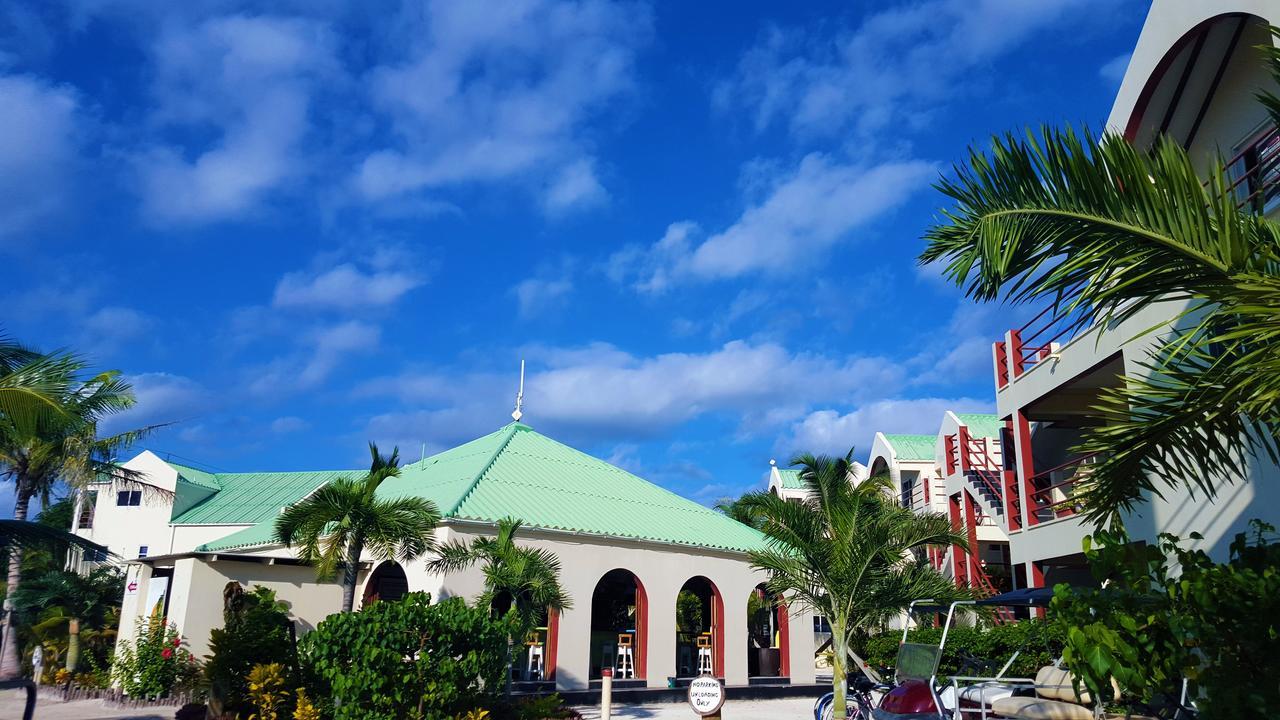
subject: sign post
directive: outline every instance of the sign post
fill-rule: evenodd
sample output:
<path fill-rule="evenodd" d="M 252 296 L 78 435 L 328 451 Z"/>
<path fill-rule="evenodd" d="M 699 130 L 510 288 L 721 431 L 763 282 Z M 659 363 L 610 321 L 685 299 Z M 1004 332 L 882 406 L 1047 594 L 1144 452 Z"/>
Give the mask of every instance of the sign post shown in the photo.
<path fill-rule="evenodd" d="M 601 697 L 601 720 L 610 720 L 611 716 L 611 707 L 612 699 L 611 697 L 613 668 L 602 668 Z"/>
<path fill-rule="evenodd" d="M 710 675 L 703 675 L 691 680 L 688 690 L 688 702 L 694 712 L 703 717 L 715 720 L 720 720 L 722 707 L 725 701 L 725 688 L 718 679 Z"/>

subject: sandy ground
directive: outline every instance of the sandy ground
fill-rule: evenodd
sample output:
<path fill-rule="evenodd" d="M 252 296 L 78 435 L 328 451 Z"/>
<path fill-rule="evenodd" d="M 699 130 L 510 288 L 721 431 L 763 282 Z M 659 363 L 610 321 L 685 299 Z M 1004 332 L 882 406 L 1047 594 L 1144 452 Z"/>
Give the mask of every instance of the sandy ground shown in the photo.
<path fill-rule="evenodd" d="M 35 718 L 39 720 L 149 720 L 172 719 L 175 708 L 158 708 L 154 710 L 123 710 L 106 707 L 101 701 L 79 701 L 68 703 L 47 699 L 37 702 Z M 807 720 L 811 717 L 813 700 L 809 698 L 790 698 L 773 700 L 727 702 L 722 711 L 723 720 Z M 685 703 L 667 703 L 663 704 L 614 705 L 612 717 L 621 720 L 698 720 L 696 716 Z M 22 716 L 24 694 L 20 691 L 2 691 L 0 695 L 0 720 L 16 720 Z M 599 706 L 577 708 L 586 720 L 600 720 Z"/>

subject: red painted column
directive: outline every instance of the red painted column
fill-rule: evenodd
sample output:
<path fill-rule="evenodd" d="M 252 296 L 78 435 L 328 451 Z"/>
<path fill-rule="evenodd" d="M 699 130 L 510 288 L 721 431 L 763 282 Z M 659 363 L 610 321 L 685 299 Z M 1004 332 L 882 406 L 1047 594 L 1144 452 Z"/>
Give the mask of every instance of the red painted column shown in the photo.
<path fill-rule="evenodd" d="M 1045 580 L 1043 571 L 1039 563 L 1032 561 L 1027 561 L 1027 572 L 1028 586 L 1031 588 L 1041 588 L 1045 586 Z M 1036 612 L 1036 616 L 1040 618 L 1045 618 L 1045 608 L 1037 608 Z"/>
<path fill-rule="evenodd" d="M 976 528 L 976 518 L 975 505 L 972 495 L 967 492 L 962 493 L 964 500 L 964 515 L 969 545 L 968 562 L 968 580 L 970 587 L 977 586 L 977 575 L 980 570 L 980 560 Z"/>
<path fill-rule="evenodd" d="M 993 344 L 993 361 L 995 369 L 995 381 L 996 389 L 1000 390 L 1008 384 L 1008 366 L 1006 346 L 1005 342 L 1000 341 Z"/>
<path fill-rule="evenodd" d="M 967 472 L 971 466 L 969 457 L 970 453 L 970 436 L 967 426 L 959 426 L 956 442 L 958 446 L 959 458 L 959 469 L 961 473 Z"/>
<path fill-rule="evenodd" d="M 1009 365 L 1009 377 L 1010 381 L 1016 380 L 1024 371 L 1024 350 L 1019 330 L 1009 330 L 1006 336 L 1006 349 Z"/>
<path fill-rule="evenodd" d="M 968 580 L 967 563 L 966 554 L 957 546 L 952 547 L 953 573 L 956 582 L 959 587 Z M 949 497 L 950 517 L 953 529 L 958 531 L 963 530 L 959 493 Z"/>
<path fill-rule="evenodd" d="M 946 472 L 948 476 L 954 474 L 956 470 L 955 452 L 956 436 L 952 435 L 948 435 L 944 437 L 944 443 Z"/>
<path fill-rule="evenodd" d="M 544 660 L 545 664 L 545 679 L 554 680 L 557 666 L 558 648 L 559 614 L 555 609 L 549 609 L 546 651 Z"/>
<path fill-rule="evenodd" d="M 648 607 L 647 593 L 638 577 L 634 578 L 636 586 L 635 601 L 636 612 L 635 665 L 635 678 L 640 679 L 646 678 L 647 661 L 648 627 L 647 617 Z"/>
<path fill-rule="evenodd" d="M 1036 491 L 1032 481 L 1035 475 L 1030 429 L 1030 425 L 1023 412 L 1019 410 L 1013 415 L 1013 432 L 1016 455 L 1016 471 L 1018 475 L 1017 485 L 1022 513 L 1020 520 L 1023 526 L 1029 528 L 1037 524 L 1038 518 L 1032 506 L 1032 494 Z"/>
<path fill-rule="evenodd" d="M 722 679 L 725 675 L 725 639 L 724 626 L 724 604 L 718 588 L 712 582 L 712 623 L 711 630 L 713 638 L 713 664 L 714 674 Z"/>

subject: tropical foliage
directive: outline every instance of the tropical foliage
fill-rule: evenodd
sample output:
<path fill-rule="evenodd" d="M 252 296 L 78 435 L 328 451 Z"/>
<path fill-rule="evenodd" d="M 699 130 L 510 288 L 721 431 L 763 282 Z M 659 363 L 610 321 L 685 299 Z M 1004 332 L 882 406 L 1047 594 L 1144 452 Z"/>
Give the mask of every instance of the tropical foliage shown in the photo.
<path fill-rule="evenodd" d="M 1280 545 L 1272 526 L 1254 520 L 1252 533 L 1238 535 L 1231 545 L 1229 562 L 1216 564 L 1203 551 L 1183 549 L 1178 538 L 1164 533 L 1158 545 L 1136 545 L 1120 531 L 1100 531 L 1084 543 L 1086 556 L 1102 588 L 1078 588 L 1060 584 L 1055 592 L 1051 616 L 1066 638 L 1063 660 L 1096 696 L 1111 697 L 1111 679 L 1121 687 L 1122 697 L 1165 708 L 1178 698 L 1184 677 L 1192 682 L 1192 697 L 1199 697 L 1199 717 L 1212 720 L 1271 716 L 1280 706 L 1280 686 L 1271 679 L 1280 677 L 1280 659 L 1274 651 L 1280 639 Z"/>
<path fill-rule="evenodd" d="M 334 720 L 400 720 L 406 718 L 448 718 L 476 707 L 493 707 L 507 667 L 507 642 L 512 629 L 507 618 L 493 618 L 486 607 L 470 607 L 459 597 L 432 604 L 425 593 L 410 593 L 400 600 L 373 603 L 357 613 L 333 614 L 300 640 L 300 652 L 317 683 L 315 695 L 330 698 Z"/>
<path fill-rule="evenodd" d="M 370 442 L 371 468 L 363 478 L 338 478 L 287 509 L 277 518 L 275 529 L 276 540 L 288 546 L 298 546 L 300 559 L 315 564 L 319 579 L 330 579 L 342 570 L 343 612 L 350 612 L 353 607 L 360 559 L 365 549 L 382 561 L 395 559 L 406 563 L 418 558 L 434 547 L 434 529 L 440 518 L 439 511 L 431 501 L 413 496 L 387 499 L 377 497 L 377 491 L 382 482 L 400 474 L 398 448 L 386 457 Z"/>
<path fill-rule="evenodd" d="M 1047 129 L 1020 138 L 1010 135 L 995 138 L 988 152 L 972 150 L 967 163 L 937 185 L 955 204 L 928 233 L 922 263 L 945 263 L 944 273 L 976 300 L 1047 304 L 1079 329 L 1094 324 L 1109 332 L 1158 303 L 1174 303 L 1170 321 L 1151 328 L 1131 324 L 1122 331 L 1129 337 L 1162 331 L 1141 373 L 1127 376 L 1122 386 L 1105 391 L 1097 404 L 1106 424 L 1087 431 L 1076 450 L 1101 456 L 1078 493 L 1093 521 L 1108 522 L 1163 487 L 1188 483 L 1212 497 L 1220 484 L 1245 475 L 1243 464 L 1249 455 L 1260 453 L 1276 461 L 1280 435 L 1280 227 L 1242 205 L 1228 170 L 1219 162 L 1205 178 L 1185 149 L 1173 139 L 1159 136 L 1149 150 L 1136 147 L 1119 135 Z M 1268 54 L 1273 68 L 1280 67 L 1280 52 Z M 1280 100 L 1265 96 L 1269 108 L 1280 110 Z"/>
<path fill-rule="evenodd" d="M 200 669 L 196 660 L 186 647 L 175 626 L 157 612 L 137 620 L 134 641 L 120 645 L 112 667 L 113 678 L 132 698 L 160 698 L 191 687 L 199 677 Z"/>
<path fill-rule="evenodd" d="M 65 669 L 75 674 L 79 664 L 82 626 L 90 630 L 104 627 L 109 614 L 118 607 L 124 588 L 124 577 L 117 568 L 101 567 L 84 574 L 63 569 L 51 570 L 29 579 L 14 595 L 14 606 L 33 620 L 31 631 L 42 637 L 53 631 L 66 632 L 67 642 Z"/>
<path fill-rule="evenodd" d="M 1005 677 L 1033 677 L 1041 667 L 1054 663 L 1061 657 L 1064 645 L 1065 631 L 1061 624 L 1037 620 L 1023 620 L 1018 622 L 990 625 L 981 624 L 955 623 L 948 631 L 946 644 L 938 668 L 939 676 L 949 676 L 957 674 L 990 676 L 1000 669 L 1004 662 L 1018 652 L 1018 656 L 1006 672 Z M 873 668 L 893 669 L 902 637 L 902 630 L 890 630 L 868 637 L 858 648 L 859 653 Z M 908 632 L 908 642 L 936 645 L 940 642 L 942 629 L 933 627 L 916 627 Z M 963 673 L 957 672 L 968 663 L 979 662 L 979 667 L 969 664 Z"/>
<path fill-rule="evenodd" d="M 497 524 L 495 537 L 478 537 L 468 543 L 453 541 L 438 548 L 438 558 L 427 565 L 434 572 L 457 572 L 475 565 L 481 565 L 486 589 L 477 599 L 477 606 L 492 608 L 495 614 L 512 613 L 516 638 L 523 638 L 545 618 L 548 610 L 562 612 L 572 607 L 571 600 L 560 584 L 560 561 L 549 551 L 517 545 L 514 540 L 522 525 L 519 519 L 503 518 Z"/>
<path fill-rule="evenodd" d="M 852 451 L 844 458 L 802 455 L 792 461 L 810 492 L 810 500 L 797 504 L 766 493 L 749 500 L 763 519 L 768 549 L 751 553 L 751 565 L 768 573 L 767 592 L 783 596 L 785 603 L 810 609 L 828 620 L 832 628 L 834 703 L 834 717 L 839 720 L 846 716 L 846 671 L 851 649 L 869 633 L 902 613 L 913 599 L 930 598 L 941 600 L 963 597 L 963 592 L 928 564 L 917 560 L 911 551 L 931 546 L 968 546 L 964 535 L 952 529 L 949 519 L 939 514 L 917 514 L 894 503 L 886 479 L 872 478 L 855 486 L 851 481 Z"/>
<path fill-rule="evenodd" d="M 290 630 L 292 624 L 285 604 L 277 600 L 275 592 L 258 585 L 247 593 L 238 582 L 229 582 L 223 592 L 224 626 L 210 632 L 210 654 L 203 671 L 209 685 L 209 705 L 216 716 L 246 715 L 253 709 L 247 677 L 253 668 L 260 665 L 278 665 L 296 673 L 298 666 Z"/>
<path fill-rule="evenodd" d="M 44 356 L 0 342 L 0 374 L 27 378 L 36 390 L 18 394 L 11 412 L 0 412 L 0 477 L 13 483 L 15 523 L 25 522 L 33 499 L 47 505 L 55 488 L 61 484 L 80 489 L 91 481 L 106 477 L 126 484 L 143 486 L 138 477 L 115 464 L 113 459 L 119 451 L 145 436 L 152 428 L 134 430 L 99 438 L 99 422 L 134 405 L 132 388 L 117 371 L 92 373 L 83 359 L 67 354 Z M 12 595 L 22 584 L 21 546 L 10 548 L 4 634 L 0 659 L 0 679 L 12 679 L 20 673 L 18 643 L 8 641 L 17 637 Z M 29 537 L 37 528 L 9 523 L 4 530 L 10 537 Z"/>
<path fill-rule="evenodd" d="M 741 523 L 760 530 L 765 522 L 758 510 L 758 505 L 753 501 L 760 496 L 767 494 L 762 492 L 748 492 L 736 499 L 728 498 L 723 498 L 714 505 L 714 509 L 731 518 Z"/>

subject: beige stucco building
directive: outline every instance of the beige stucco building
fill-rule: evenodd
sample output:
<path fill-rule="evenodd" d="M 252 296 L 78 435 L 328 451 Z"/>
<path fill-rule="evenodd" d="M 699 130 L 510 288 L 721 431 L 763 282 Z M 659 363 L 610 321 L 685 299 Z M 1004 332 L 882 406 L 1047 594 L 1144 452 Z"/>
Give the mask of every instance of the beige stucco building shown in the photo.
<path fill-rule="evenodd" d="M 748 619 L 748 599 L 763 596 L 764 574 L 749 567 L 748 552 L 764 543 L 759 532 L 611 465 L 552 440 L 517 422 L 495 432 L 405 467 L 378 489 L 381 496 L 423 496 L 436 504 L 445 518 L 436 531 L 438 541 L 464 540 L 493 531 L 496 520 L 514 516 L 526 522 L 517 541 L 554 552 L 562 564 L 562 582 L 574 605 L 560 615 L 550 614 L 519 666 L 519 679 L 567 690 L 587 689 L 605 667 L 618 668 L 618 685 L 666 687 L 669 679 L 697 676 L 702 661 L 730 685 L 769 683 L 805 684 L 814 682 L 813 618 L 799 607 L 775 609 Z M 360 471 L 293 473 L 215 473 L 171 462 L 146 451 L 124 464 L 173 497 L 151 502 L 111 483 L 95 486 L 78 514 L 76 531 L 128 559 L 128 585 L 123 605 L 119 642 L 130 641 L 136 621 L 159 607 L 179 629 L 197 657 L 208 652 L 209 631 L 222 624 L 222 591 L 228 581 L 270 587 L 289 605 L 299 631 L 305 632 L 340 608 L 341 590 L 335 582 L 317 583 L 313 570 L 272 539 L 275 518 L 282 509 L 337 477 L 359 475 Z M 437 599 L 455 596 L 473 599 L 484 589 L 479 568 L 445 576 L 427 571 L 427 558 L 401 566 L 365 557 L 359 578 L 360 602 L 424 590 Z M 677 628 L 676 599 L 682 591 L 697 598 L 696 627 Z"/>

